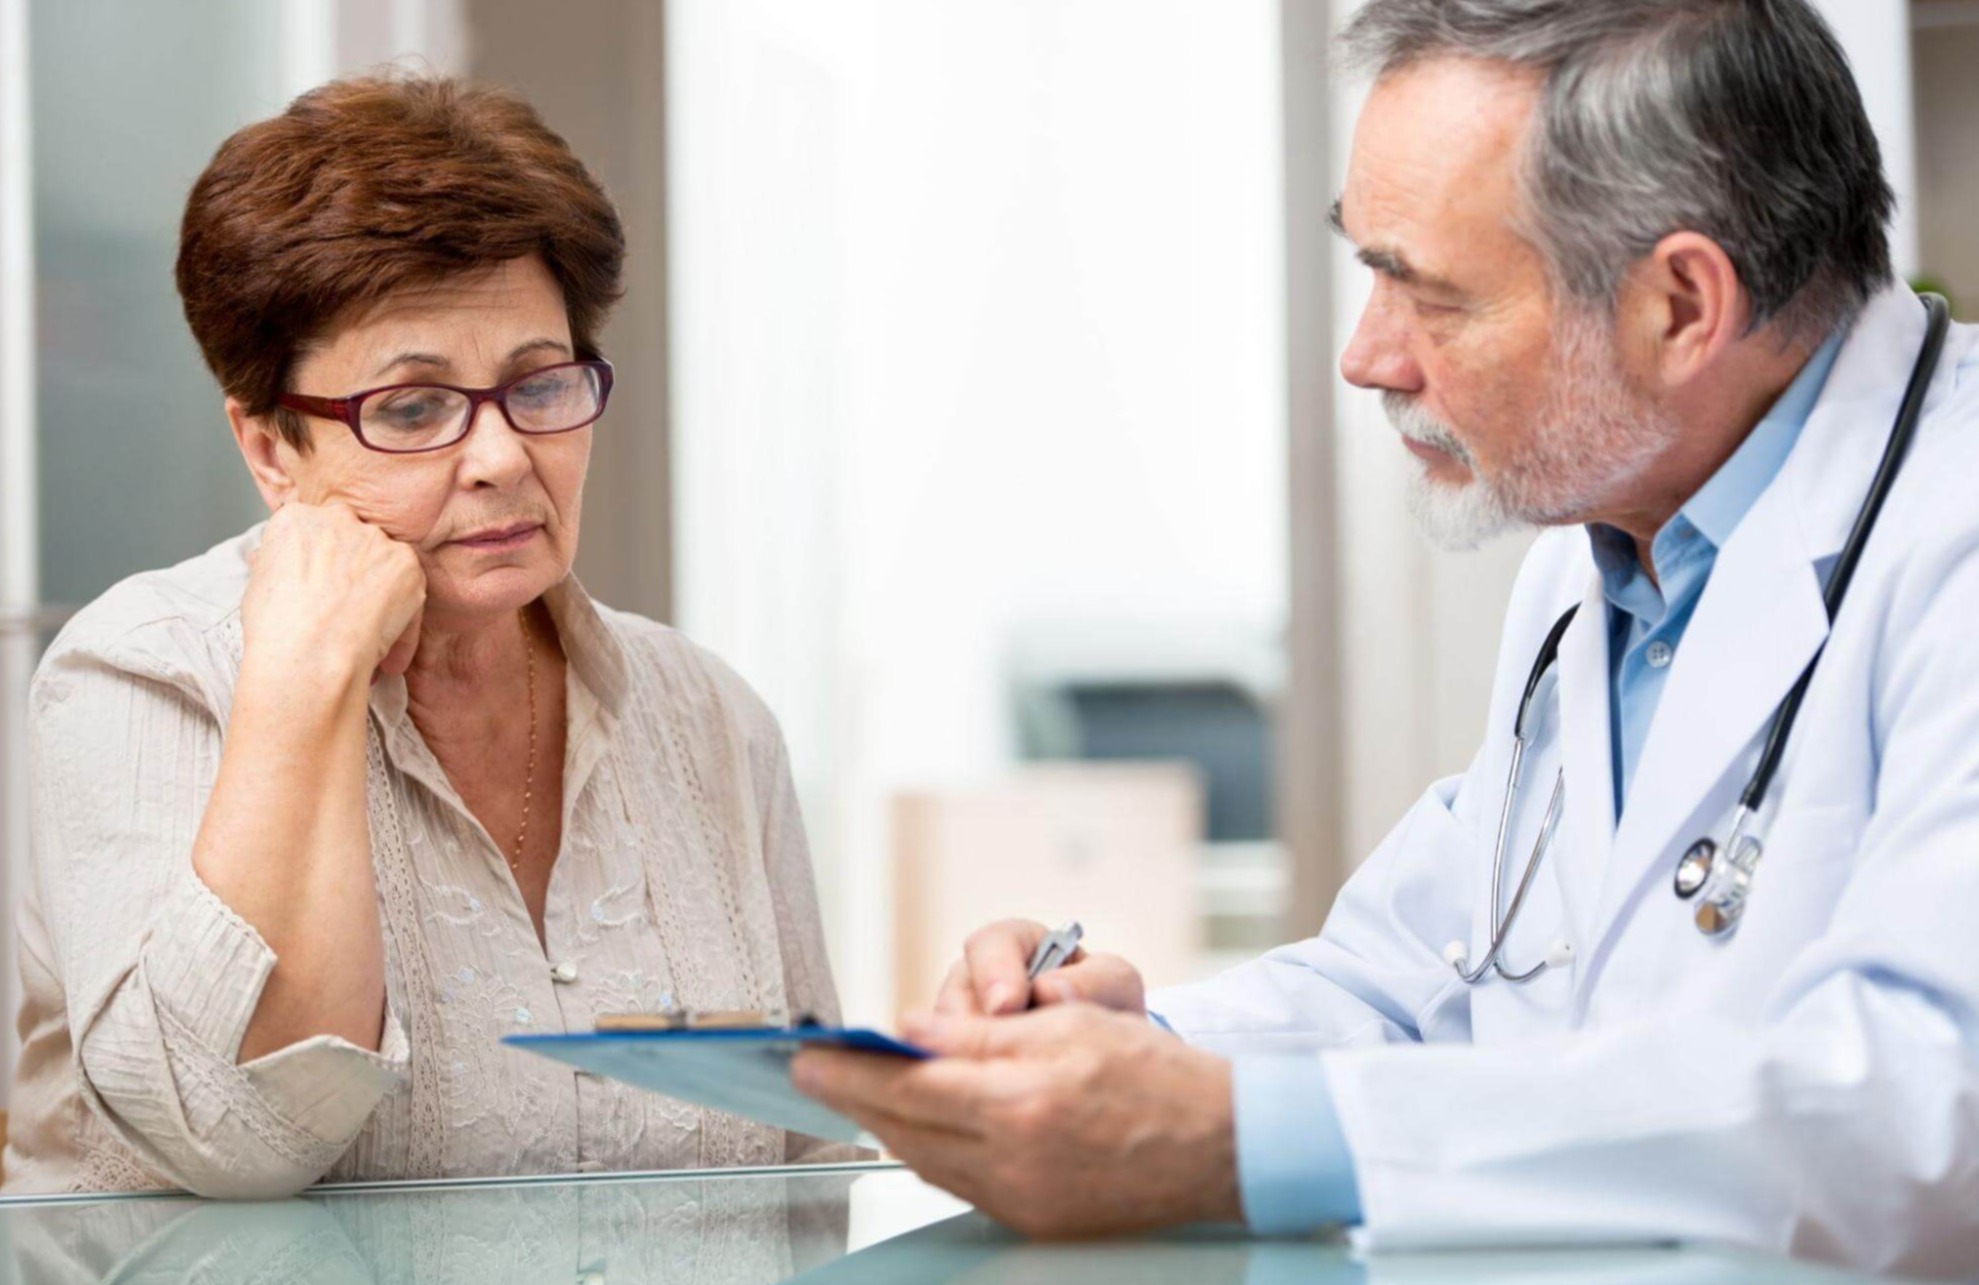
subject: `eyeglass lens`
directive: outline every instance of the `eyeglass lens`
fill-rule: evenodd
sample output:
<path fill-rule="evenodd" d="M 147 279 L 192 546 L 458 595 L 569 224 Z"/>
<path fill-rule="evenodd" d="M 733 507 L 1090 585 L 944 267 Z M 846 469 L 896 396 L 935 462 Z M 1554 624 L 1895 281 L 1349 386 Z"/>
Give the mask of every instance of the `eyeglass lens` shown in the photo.
<path fill-rule="evenodd" d="M 435 386 L 405 386 L 365 398 L 360 410 L 360 428 L 367 442 L 382 450 L 406 451 L 428 449 L 462 438 L 469 430 L 474 401 L 456 390 Z M 596 370 L 575 365 L 549 368 L 508 385 L 502 398 L 509 421 L 519 432 L 550 433 L 571 430 L 597 417 L 601 408 L 602 386 Z"/>

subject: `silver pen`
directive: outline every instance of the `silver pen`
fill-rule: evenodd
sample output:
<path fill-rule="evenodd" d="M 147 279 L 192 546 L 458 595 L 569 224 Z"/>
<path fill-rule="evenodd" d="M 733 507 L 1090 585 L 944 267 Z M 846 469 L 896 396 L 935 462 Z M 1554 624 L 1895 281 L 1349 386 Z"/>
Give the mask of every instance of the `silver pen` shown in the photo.
<path fill-rule="evenodd" d="M 1035 949 L 1028 965 L 1028 979 L 1035 980 L 1043 973 L 1066 964 L 1078 948 L 1083 936 L 1083 929 L 1077 921 L 1072 921 L 1061 928 L 1047 933 Z"/>

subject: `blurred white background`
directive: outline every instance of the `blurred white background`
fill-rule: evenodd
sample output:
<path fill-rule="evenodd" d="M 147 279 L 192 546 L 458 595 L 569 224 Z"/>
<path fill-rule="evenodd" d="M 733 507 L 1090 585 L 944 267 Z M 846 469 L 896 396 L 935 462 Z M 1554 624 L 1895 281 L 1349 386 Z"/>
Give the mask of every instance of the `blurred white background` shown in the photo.
<path fill-rule="evenodd" d="M 967 787 L 994 778 L 1017 754 L 1011 674 L 1026 650 L 1081 647 L 1081 662 L 1122 673 L 1197 652 L 1208 667 L 1275 655 L 1285 616 L 1285 452 L 1276 7 L 1268 4 L 792 2 L 678 3 L 668 31 L 670 239 L 679 624 L 734 662 L 780 711 L 801 775 L 844 987 L 862 1010 L 886 996 L 892 887 L 888 802 L 902 788 Z"/>

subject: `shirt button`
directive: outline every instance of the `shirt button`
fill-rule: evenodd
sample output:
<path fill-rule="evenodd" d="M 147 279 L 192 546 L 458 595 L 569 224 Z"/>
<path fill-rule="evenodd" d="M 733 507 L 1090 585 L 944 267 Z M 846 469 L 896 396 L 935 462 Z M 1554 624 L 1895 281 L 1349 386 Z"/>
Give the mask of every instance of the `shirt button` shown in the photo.
<path fill-rule="evenodd" d="M 1673 659 L 1674 650 L 1667 642 L 1657 640 L 1650 643 L 1646 649 L 1645 658 L 1649 666 L 1659 669 L 1667 667 Z"/>
<path fill-rule="evenodd" d="M 553 979 L 560 983 L 572 983 L 578 980 L 579 974 L 576 964 L 569 960 L 565 960 L 556 964 L 551 971 Z"/>

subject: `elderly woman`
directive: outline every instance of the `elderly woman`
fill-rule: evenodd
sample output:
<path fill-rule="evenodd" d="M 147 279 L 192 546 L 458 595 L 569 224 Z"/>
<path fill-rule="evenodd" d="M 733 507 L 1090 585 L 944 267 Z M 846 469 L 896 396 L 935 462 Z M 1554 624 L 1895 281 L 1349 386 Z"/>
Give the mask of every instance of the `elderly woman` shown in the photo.
<path fill-rule="evenodd" d="M 9 1192 L 180 1186 L 205 1195 L 272 1196 L 319 1181 L 782 1163 L 807 1140 L 586 1075 L 501 1045 L 510 1032 L 589 1030 L 597 1014 L 671 1006 L 836 1012 L 811 873 L 783 745 L 771 714 L 728 668 L 664 626 L 594 604 L 573 578 L 588 457 L 613 384 L 597 333 L 618 291 L 624 238 L 600 184 L 523 102 L 441 79 L 361 79 L 329 84 L 227 140 L 190 193 L 176 275 L 192 331 L 219 382 L 242 458 L 272 518 L 189 562 L 125 580 L 77 616 L 44 658 L 32 692 L 34 870 L 22 913 L 23 1040 L 5 1168 Z"/>

